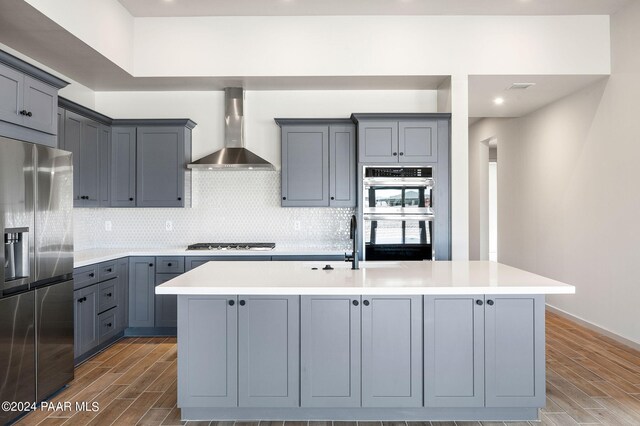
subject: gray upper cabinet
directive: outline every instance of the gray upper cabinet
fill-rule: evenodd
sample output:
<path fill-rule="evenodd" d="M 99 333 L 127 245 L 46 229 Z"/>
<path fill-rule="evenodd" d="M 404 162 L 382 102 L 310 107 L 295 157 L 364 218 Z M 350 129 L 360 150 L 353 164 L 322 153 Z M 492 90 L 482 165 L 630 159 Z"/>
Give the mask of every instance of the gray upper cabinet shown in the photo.
<path fill-rule="evenodd" d="M 99 125 L 99 134 L 98 147 L 99 151 L 98 155 L 99 159 L 99 186 L 98 190 L 100 207 L 109 207 L 111 204 L 110 198 L 111 192 L 110 188 L 111 150 L 112 137 L 111 136 L 111 129 L 109 126 Z"/>
<path fill-rule="evenodd" d="M 440 150 L 444 148 L 443 155 L 448 153 L 448 128 L 444 129 L 445 146 L 443 148 L 439 134 L 442 129 L 439 122 L 450 120 L 450 114 L 422 113 L 418 114 L 353 114 L 352 119 L 358 123 L 358 142 L 359 162 L 376 164 L 397 163 L 435 163 L 441 161 L 448 166 L 448 155 L 439 158 Z"/>
<path fill-rule="evenodd" d="M 186 166 L 190 158 L 190 150 L 187 146 L 185 139 L 185 127 L 155 126 L 154 127 L 137 127 L 137 172 L 136 176 L 137 182 L 136 189 L 137 199 L 136 206 L 141 207 L 184 207 Z"/>
<path fill-rule="evenodd" d="M 59 122 L 57 115 L 58 103 L 58 90 L 65 87 L 68 83 L 12 55 L 0 50 L 0 136 L 56 147 Z"/>
<path fill-rule="evenodd" d="M 64 143 L 65 127 L 65 110 L 59 107 L 57 111 L 58 129 L 57 142 L 55 146 L 55 147 L 60 148 L 62 148 L 62 144 Z"/>
<path fill-rule="evenodd" d="M 361 366 L 360 362 L 361 350 L 361 333 L 360 296 L 301 296 L 301 407 L 359 407 L 361 403 L 360 388 Z"/>
<path fill-rule="evenodd" d="M 275 119 L 281 127 L 282 171 L 282 207 L 354 207 L 356 203 L 356 177 L 356 151 L 355 126 L 350 120 L 328 119 Z"/>
<path fill-rule="evenodd" d="M 437 132 L 438 128 L 436 120 L 418 120 L 416 121 L 402 121 L 398 123 L 398 158 L 400 163 L 438 162 L 437 149 Z"/>
<path fill-rule="evenodd" d="M 545 331 L 544 316 L 545 303 L 543 295 L 527 296 L 487 295 L 485 305 L 485 342 L 486 362 L 485 366 L 486 388 L 486 407 L 545 407 L 545 369 L 544 358 L 545 344 L 544 335 Z"/>
<path fill-rule="evenodd" d="M 329 202 L 329 166 L 329 130 L 327 126 L 287 126 L 282 129 L 282 207 L 301 206 L 327 206 Z"/>
<path fill-rule="evenodd" d="M 355 207 L 357 196 L 356 179 L 357 181 L 357 170 L 355 126 L 352 124 L 344 125 L 330 125 L 329 130 L 329 204 L 332 207 Z"/>
<path fill-rule="evenodd" d="M 300 341 L 299 296 L 239 296 L 238 317 L 238 385 L 239 407 L 299 407 L 299 347 Z"/>
<path fill-rule="evenodd" d="M 465 295 L 461 296 L 424 296 L 424 391 L 425 407 L 484 407 L 484 296 Z"/>
<path fill-rule="evenodd" d="M 0 63 L 0 120 L 15 124 L 23 124 L 23 116 L 18 113 L 23 110 L 23 96 L 24 74 L 10 67 L 4 65 Z"/>
<path fill-rule="evenodd" d="M 368 121 L 359 124 L 358 133 L 359 131 L 359 162 L 386 163 L 398 163 L 398 123 L 395 121 Z"/>
<path fill-rule="evenodd" d="M 63 131 L 58 135 L 60 148 L 73 153 L 74 178 L 74 207 L 105 207 L 110 205 L 110 185 L 109 178 L 111 139 L 111 128 L 74 112 L 66 110 L 62 110 L 58 113 L 60 118 L 64 114 L 64 122 Z"/>
<path fill-rule="evenodd" d="M 155 257 L 131 257 L 129 265 L 129 327 L 154 327 L 155 319 Z"/>
<path fill-rule="evenodd" d="M 181 408 L 192 407 L 236 407 L 238 403 L 237 379 L 238 367 L 238 305 L 236 296 L 185 296 L 179 298 L 179 312 L 180 317 L 178 333 L 181 337 L 178 341 L 178 404 Z M 269 354 L 258 355 L 255 362 L 259 363 L 261 357 Z"/>
<path fill-rule="evenodd" d="M 136 127 L 114 127 L 112 128 L 111 161 L 111 207 L 135 207 L 136 203 L 135 195 L 136 187 Z"/>
<path fill-rule="evenodd" d="M 24 125 L 35 130 L 54 135 L 57 134 L 58 89 L 33 78 L 29 76 L 25 76 L 24 83 L 24 93 L 23 110 L 26 111 Z"/>
<path fill-rule="evenodd" d="M 422 296 L 362 296 L 362 407 L 421 407 L 423 403 L 423 392 L 422 325 Z"/>

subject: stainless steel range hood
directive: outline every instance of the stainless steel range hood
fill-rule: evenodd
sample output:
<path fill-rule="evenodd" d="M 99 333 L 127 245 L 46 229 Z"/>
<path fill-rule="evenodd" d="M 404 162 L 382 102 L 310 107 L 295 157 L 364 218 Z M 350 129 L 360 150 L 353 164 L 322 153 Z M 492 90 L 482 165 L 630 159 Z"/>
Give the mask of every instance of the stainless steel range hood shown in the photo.
<path fill-rule="evenodd" d="M 191 169 L 210 170 L 275 170 L 274 166 L 266 160 L 250 151 L 244 147 L 243 102 L 244 93 L 242 88 L 235 87 L 233 88 L 225 88 L 225 131 L 224 148 L 191 163 L 187 167 Z"/>

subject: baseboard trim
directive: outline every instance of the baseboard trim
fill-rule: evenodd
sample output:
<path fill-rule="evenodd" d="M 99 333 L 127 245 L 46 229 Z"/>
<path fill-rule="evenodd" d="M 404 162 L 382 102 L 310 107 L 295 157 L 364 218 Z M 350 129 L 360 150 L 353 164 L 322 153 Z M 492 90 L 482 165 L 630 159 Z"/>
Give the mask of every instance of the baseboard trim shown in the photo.
<path fill-rule="evenodd" d="M 580 317 L 574 315 L 552 305 L 546 304 L 547 310 L 577 323 L 593 331 L 595 331 L 608 337 L 618 342 L 635 350 L 640 351 L 640 343 L 634 342 L 606 329 L 592 323 Z"/>

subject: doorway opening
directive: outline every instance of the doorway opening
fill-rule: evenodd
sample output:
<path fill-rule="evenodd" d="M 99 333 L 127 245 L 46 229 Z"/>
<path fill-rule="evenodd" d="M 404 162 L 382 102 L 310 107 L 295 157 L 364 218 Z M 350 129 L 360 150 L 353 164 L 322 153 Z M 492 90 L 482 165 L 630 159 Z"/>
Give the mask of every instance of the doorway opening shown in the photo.
<path fill-rule="evenodd" d="M 497 139 L 493 137 L 489 142 L 488 182 L 489 186 L 488 190 L 489 230 L 489 260 L 496 262 L 498 261 L 498 181 L 498 156 Z"/>

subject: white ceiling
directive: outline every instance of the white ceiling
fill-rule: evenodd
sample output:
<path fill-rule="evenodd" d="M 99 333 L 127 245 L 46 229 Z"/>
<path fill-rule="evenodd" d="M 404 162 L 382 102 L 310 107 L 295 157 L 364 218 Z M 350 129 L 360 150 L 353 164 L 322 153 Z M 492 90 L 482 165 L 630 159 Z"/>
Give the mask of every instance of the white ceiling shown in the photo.
<path fill-rule="evenodd" d="M 469 117 L 473 118 L 482 117 L 520 117 L 562 98 L 602 79 L 607 76 L 583 75 L 510 76 L 469 76 Z M 513 83 L 537 83 L 533 86 L 524 90 L 507 90 Z M 496 105 L 493 100 L 499 96 L 505 100 L 502 105 Z"/>
<path fill-rule="evenodd" d="M 118 0 L 134 17 L 207 16 L 293 16 L 326 15 L 598 15 L 614 13 L 630 0 Z"/>

